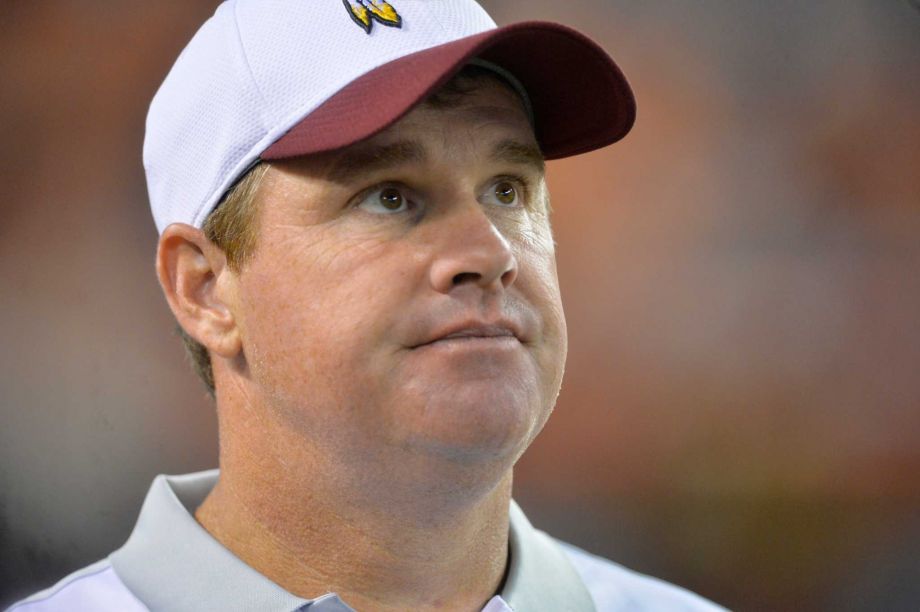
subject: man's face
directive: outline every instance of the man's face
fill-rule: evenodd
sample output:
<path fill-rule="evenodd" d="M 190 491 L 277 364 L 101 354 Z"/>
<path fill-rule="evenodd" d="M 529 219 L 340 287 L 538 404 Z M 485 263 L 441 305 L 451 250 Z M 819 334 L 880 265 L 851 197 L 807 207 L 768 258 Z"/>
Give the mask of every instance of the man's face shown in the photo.
<path fill-rule="evenodd" d="M 411 455 L 463 463 L 516 460 L 541 428 L 552 410 L 560 387 L 566 351 L 566 332 L 559 292 L 542 163 L 530 124 L 515 93 L 486 78 L 468 95 L 448 107 L 421 105 L 379 135 L 343 150 L 272 164 L 259 189 L 258 249 L 237 278 L 235 316 L 240 328 L 248 379 L 271 412 L 318 451 L 355 462 Z"/>

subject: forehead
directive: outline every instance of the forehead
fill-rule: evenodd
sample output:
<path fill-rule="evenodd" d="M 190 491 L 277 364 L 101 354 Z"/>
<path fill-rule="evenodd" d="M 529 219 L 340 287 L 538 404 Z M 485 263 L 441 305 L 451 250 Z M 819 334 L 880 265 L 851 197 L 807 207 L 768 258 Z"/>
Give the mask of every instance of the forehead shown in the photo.
<path fill-rule="evenodd" d="M 378 135 L 386 137 L 387 133 L 411 128 L 424 129 L 427 125 L 440 123 L 445 127 L 453 126 L 457 120 L 465 121 L 465 128 L 481 126 L 499 126 L 518 131 L 530 140 L 535 140 L 529 116 L 520 95 L 498 76 L 479 72 L 470 76 L 465 73 L 456 76 L 389 128 Z"/>

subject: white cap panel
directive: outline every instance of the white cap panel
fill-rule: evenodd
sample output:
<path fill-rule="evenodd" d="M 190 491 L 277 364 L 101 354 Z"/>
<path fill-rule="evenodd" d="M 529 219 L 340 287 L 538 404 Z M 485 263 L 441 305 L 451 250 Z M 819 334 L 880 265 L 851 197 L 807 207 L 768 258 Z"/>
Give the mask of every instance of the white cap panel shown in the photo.
<path fill-rule="evenodd" d="M 402 19 L 402 27 L 395 28 L 373 21 L 369 34 L 352 20 L 342 0 L 227 0 L 201 28 L 177 60 L 153 101 L 148 115 L 144 157 L 152 209 L 159 232 L 172 222 L 185 222 L 199 227 L 223 194 L 268 146 L 352 80 L 390 61 L 421 50 L 495 28 L 495 23 L 474 0 L 391 0 Z"/>

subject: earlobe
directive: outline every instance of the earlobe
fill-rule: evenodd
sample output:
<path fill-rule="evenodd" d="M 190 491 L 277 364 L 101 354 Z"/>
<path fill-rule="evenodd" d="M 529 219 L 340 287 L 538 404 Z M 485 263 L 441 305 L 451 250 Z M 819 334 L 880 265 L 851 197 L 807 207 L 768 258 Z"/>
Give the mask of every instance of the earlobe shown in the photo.
<path fill-rule="evenodd" d="M 186 333 L 203 345 L 213 354 L 228 358 L 235 358 L 241 350 L 239 332 L 232 310 L 227 282 L 217 282 L 224 275 L 234 273 L 226 266 L 226 258 L 221 250 L 208 240 L 201 230 L 182 223 L 175 223 L 165 229 L 159 240 L 156 264 L 158 278 L 168 303 L 177 321 Z"/>

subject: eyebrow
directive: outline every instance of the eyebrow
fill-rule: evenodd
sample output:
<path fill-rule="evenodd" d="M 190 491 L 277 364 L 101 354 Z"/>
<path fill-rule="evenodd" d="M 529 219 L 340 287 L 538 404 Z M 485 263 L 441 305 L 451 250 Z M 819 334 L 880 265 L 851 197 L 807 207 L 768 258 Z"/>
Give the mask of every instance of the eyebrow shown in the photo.
<path fill-rule="evenodd" d="M 515 140 L 508 139 L 499 142 L 490 154 L 490 160 L 497 162 L 505 162 L 518 165 L 530 166 L 541 174 L 545 172 L 545 162 L 543 154 L 538 147 L 532 144 L 525 144 Z"/>
<path fill-rule="evenodd" d="M 427 158 L 426 150 L 420 143 L 413 141 L 399 141 L 391 144 L 360 147 L 346 152 L 333 162 L 327 174 L 329 179 L 342 183 L 348 182 L 357 176 L 409 163 L 424 163 Z M 509 139 L 498 142 L 489 155 L 489 159 L 494 162 L 528 166 L 541 174 L 546 170 L 543 154 L 537 146 Z"/>
<path fill-rule="evenodd" d="M 334 162 L 328 172 L 328 178 L 338 182 L 346 182 L 359 175 L 409 163 L 421 163 L 425 161 L 427 156 L 421 144 L 411 141 L 400 141 L 391 144 L 361 147 L 346 152 Z"/>

